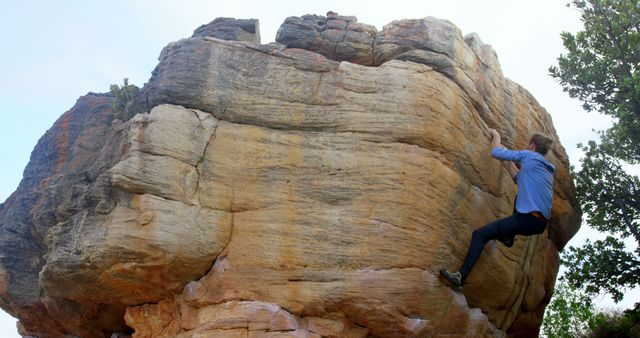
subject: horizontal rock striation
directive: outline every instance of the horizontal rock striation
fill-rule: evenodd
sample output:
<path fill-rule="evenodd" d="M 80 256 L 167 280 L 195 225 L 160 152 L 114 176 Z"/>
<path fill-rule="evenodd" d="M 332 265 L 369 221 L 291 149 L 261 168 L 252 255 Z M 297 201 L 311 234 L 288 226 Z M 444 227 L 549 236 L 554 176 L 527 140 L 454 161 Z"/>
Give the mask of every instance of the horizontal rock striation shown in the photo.
<path fill-rule="evenodd" d="M 193 37 L 172 43 L 162 51 L 158 65 L 131 109 L 138 114 L 127 122 L 114 120 L 109 96 L 89 94 L 62 116 L 37 144 L 19 189 L 0 207 L 0 305 L 19 318 L 23 335 L 55 337 L 75 336 L 194 337 L 426 337 L 435 336 L 536 337 L 559 267 L 558 252 L 578 229 L 580 218 L 566 153 L 559 143 L 550 116 L 525 89 L 503 77 L 495 52 L 474 34 L 464 37 L 452 23 L 434 18 L 394 21 L 379 31 L 352 18 L 329 12 L 326 16 L 289 17 L 279 30 L 276 44 L 260 45 L 257 22 L 221 18 L 196 30 Z M 460 264 L 474 228 L 512 212 L 516 188 L 502 165 L 489 157 L 489 127 L 497 128 L 511 147 L 524 147 L 533 131 L 553 136 L 557 146 L 547 157 L 557 166 L 553 211 L 549 228 L 542 235 L 519 239 L 511 249 L 490 241 L 462 293 L 453 292 L 438 280 L 437 269 Z"/>

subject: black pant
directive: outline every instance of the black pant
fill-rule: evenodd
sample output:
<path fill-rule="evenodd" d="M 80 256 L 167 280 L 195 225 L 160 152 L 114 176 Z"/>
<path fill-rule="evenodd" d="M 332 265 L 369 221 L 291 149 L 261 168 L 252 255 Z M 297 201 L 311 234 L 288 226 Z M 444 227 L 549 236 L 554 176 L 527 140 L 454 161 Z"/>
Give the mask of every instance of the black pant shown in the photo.
<path fill-rule="evenodd" d="M 512 215 L 502 219 L 497 220 L 473 231 L 471 242 L 464 261 L 460 270 L 459 270 L 464 281 L 479 258 L 485 245 L 490 240 L 511 238 L 512 240 L 517 235 L 523 235 L 527 236 L 541 234 L 545 229 L 547 223 L 531 214 L 524 214 L 516 212 Z"/>

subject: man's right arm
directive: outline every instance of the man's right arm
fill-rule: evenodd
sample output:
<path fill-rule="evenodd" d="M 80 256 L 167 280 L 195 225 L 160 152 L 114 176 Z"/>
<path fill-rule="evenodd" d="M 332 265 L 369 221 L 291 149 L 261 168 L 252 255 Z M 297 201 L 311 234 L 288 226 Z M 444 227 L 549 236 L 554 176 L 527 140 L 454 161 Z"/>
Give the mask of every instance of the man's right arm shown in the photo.
<path fill-rule="evenodd" d="M 501 137 L 498 132 L 494 129 L 490 128 L 489 131 L 492 137 L 492 140 L 491 149 L 498 147 L 503 147 L 501 143 Z"/>
<path fill-rule="evenodd" d="M 520 151 L 515 151 L 507 149 L 501 143 L 501 138 L 498 132 L 494 129 L 488 129 L 492 136 L 491 149 L 492 158 L 493 157 L 500 160 L 505 161 L 521 162 L 524 156 L 524 152 Z M 514 178 L 518 171 L 517 166 L 516 168 L 514 163 L 512 168 L 507 167 L 507 168 L 511 174 L 514 169 L 516 169 L 515 174 L 512 174 Z"/>

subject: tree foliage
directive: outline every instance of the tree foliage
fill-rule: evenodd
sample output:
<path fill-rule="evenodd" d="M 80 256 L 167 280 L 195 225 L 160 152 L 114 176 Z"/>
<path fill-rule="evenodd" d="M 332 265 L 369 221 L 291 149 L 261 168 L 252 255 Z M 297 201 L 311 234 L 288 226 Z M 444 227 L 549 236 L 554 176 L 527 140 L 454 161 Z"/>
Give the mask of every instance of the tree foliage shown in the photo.
<path fill-rule="evenodd" d="M 128 78 L 124 78 L 122 87 L 116 84 L 112 84 L 110 87 L 110 91 L 114 98 L 112 102 L 112 108 L 116 117 L 117 118 L 124 121 L 128 120 L 134 115 L 127 111 L 128 104 L 134 100 L 138 95 L 140 91 L 140 88 L 134 85 L 128 83 Z"/>
<path fill-rule="evenodd" d="M 581 18 L 584 24 L 584 29 L 574 35 L 566 31 L 561 34 L 564 46 L 568 53 L 558 58 L 558 66 L 549 67 L 551 75 L 558 80 L 571 97 L 580 99 L 587 111 L 597 111 L 617 119 L 613 128 L 607 131 L 606 138 L 607 142 L 615 145 L 616 157 L 635 163 L 640 162 L 640 126 L 638 122 L 640 115 L 640 75 L 638 67 L 640 63 L 640 12 L 638 0 L 574 0 L 573 5 L 582 12 Z"/>
<path fill-rule="evenodd" d="M 582 198 L 582 210 L 589 215 L 589 222 L 595 229 L 603 232 L 607 231 L 624 237 L 633 236 L 640 243 L 640 234 L 638 230 L 638 221 L 640 217 L 640 182 L 637 177 L 627 173 L 619 159 L 611 154 L 610 144 L 598 144 L 591 140 L 587 146 L 583 147 L 584 155 L 581 171 L 576 177 L 577 192 Z"/>
<path fill-rule="evenodd" d="M 568 338 L 585 337 L 600 324 L 599 318 L 593 305 L 591 300 L 588 295 L 560 280 L 554 290 L 554 294 L 550 302 L 545 311 L 542 329 L 543 334 L 547 337 Z"/>
<path fill-rule="evenodd" d="M 593 338 L 608 337 L 623 338 L 640 337 L 640 307 L 623 311 L 615 310 L 601 310 L 595 308 L 589 295 L 578 288 L 573 287 L 567 283 L 564 277 L 559 280 L 554 290 L 554 294 L 545 311 L 542 327 L 543 336 L 557 338 Z"/>
<path fill-rule="evenodd" d="M 571 284 L 576 287 L 581 287 L 590 294 L 609 293 L 615 301 L 619 301 L 624 297 L 623 287 L 632 287 L 640 285 L 640 235 L 638 231 L 638 221 L 640 217 L 640 182 L 637 177 L 627 173 L 619 159 L 612 155 L 608 148 L 611 144 L 599 144 L 591 140 L 583 149 L 585 156 L 582 161 L 582 169 L 576 176 L 576 186 L 583 210 L 588 216 L 588 222 L 596 230 L 611 234 L 603 240 L 589 241 L 581 248 L 571 247 L 567 253 L 562 256 L 567 269 L 566 276 Z M 634 238 L 638 244 L 635 253 L 628 251 L 622 240 L 628 237 Z"/>
<path fill-rule="evenodd" d="M 602 291 L 609 293 L 616 302 L 620 301 L 624 295 L 622 286 L 630 287 L 639 284 L 640 274 L 639 261 L 634 254 L 626 250 L 622 241 L 609 235 L 606 239 L 593 242 L 587 240 L 586 244 L 579 248 L 572 247 L 568 253 L 563 256 L 563 262 L 567 268 L 566 277 L 572 287 L 578 287 L 593 295 L 602 293 Z"/>
<path fill-rule="evenodd" d="M 558 57 L 558 65 L 550 67 L 550 74 L 559 81 L 565 91 L 573 98 L 579 99 L 587 111 L 596 111 L 612 117 L 614 121 L 612 128 L 601 132 L 599 142 L 591 141 L 582 148 L 584 152 L 580 170 L 575 173 L 578 196 L 590 226 L 609 235 L 606 239 L 587 243 L 581 248 L 571 247 L 563 259 L 569 271 L 566 275 L 570 285 L 581 288 L 590 294 L 609 292 L 617 302 L 622 299 L 624 287 L 632 287 L 640 285 L 639 259 L 640 255 L 640 183 L 637 177 L 628 172 L 626 164 L 640 164 L 640 5 L 638 0 L 573 0 L 572 5 L 580 11 L 584 29 L 574 35 L 564 31 L 561 35 L 567 53 Z M 623 240 L 628 237 L 635 239 L 636 249 L 626 249 Z"/>

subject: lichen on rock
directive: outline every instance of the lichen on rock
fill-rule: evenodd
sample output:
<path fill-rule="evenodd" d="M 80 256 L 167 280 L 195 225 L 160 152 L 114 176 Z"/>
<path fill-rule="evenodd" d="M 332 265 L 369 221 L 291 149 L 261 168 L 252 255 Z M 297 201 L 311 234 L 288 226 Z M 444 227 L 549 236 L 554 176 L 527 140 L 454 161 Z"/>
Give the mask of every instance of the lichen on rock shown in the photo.
<path fill-rule="evenodd" d="M 256 20 L 218 19 L 196 30 L 193 37 L 171 43 L 161 52 L 159 64 L 131 108 L 140 113 L 127 122 L 113 121 L 109 96 L 90 93 L 64 114 L 38 143 L 18 189 L 0 208 L 0 306 L 19 318 L 22 335 L 101 337 L 113 334 L 142 337 L 317 337 L 536 336 L 553 288 L 559 264 L 558 252 L 576 232 L 581 221 L 566 153 L 560 144 L 549 115 L 526 90 L 503 76 L 495 52 L 474 33 L 464 37 L 453 23 L 435 18 L 394 21 L 379 31 L 350 17 L 330 12 L 325 16 L 287 17 L 274 44 L 260 45 Z M 504 167 L 489 156 L 489 127 L 498 129 L 510 147 L 524 147 L 532 132 L 548 133 L 558 144 L 547 157 L 556 165 L 553 212 L 548 230 L 538 236 L 519 238 L 512 249 L 490 241 L 462 293 L 453 292 L 437 279 L 437 270 L 461 263 L 473 229 L 512 212 L 516 189 Z"/>

